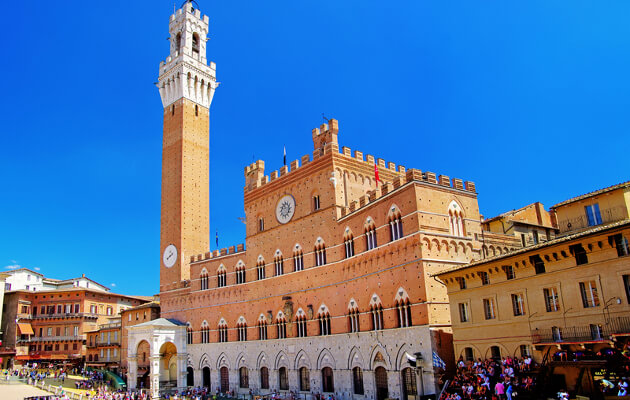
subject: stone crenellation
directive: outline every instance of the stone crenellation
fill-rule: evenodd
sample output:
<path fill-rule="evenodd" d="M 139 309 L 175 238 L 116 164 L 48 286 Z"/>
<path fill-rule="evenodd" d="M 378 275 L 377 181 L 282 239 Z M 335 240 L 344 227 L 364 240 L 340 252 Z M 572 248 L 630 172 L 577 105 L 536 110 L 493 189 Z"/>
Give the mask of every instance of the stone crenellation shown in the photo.
<path fill-rule="evenodd" d="M 241 243 L 235 246 L 231 246 L 228 248 L 222 248 L 217 250 L 191 256 L 190 261 L 191 263 L 208 260 L 209 259 L 240 253 L 245 251 L 245 244 Z"/>
<path fill-rule="evenodd" d="M 445 175 L 437 175 L 433 172 L 425 172 L 415 169 L 407 170 L 404 166 L 367 154 L 364 159 L 364 153 L 360 151 L 354 151 L 354 156 L 350 147 L 342 146 L 340 152 L 337 144 L 338 120 L 330 119 L 329 124 L 323 124 L 318 128 L 314 128 L 312 132 L 315 148 L 313 155 L 313 161 L 325 154 L 335 153 L 370 165 L 378 165 L 380 171 L 387 170 L 400 175 L 392 182 L 385 182 L 381 189 L 377 189 L 373 192 L 385 194 L 412 180 L 419 181 L 475 193 L 475 183 L 457 178 L 450 178 Z M 246 167 L 244 171 L 246 182 L 244 189 L 246 193 L 259 188 L 268 183 L 286 176 L 300 168 L 300 162 L 303 167 L 310 162 L 310 155 L 306 154 L 299 160 L 295 160 L 278 170 L 272 171 L 269 175 L 265 175 L 265 162 L 259 159 Z M 369 199 L 373 201 L 381 196 L 370 195 Z"/>

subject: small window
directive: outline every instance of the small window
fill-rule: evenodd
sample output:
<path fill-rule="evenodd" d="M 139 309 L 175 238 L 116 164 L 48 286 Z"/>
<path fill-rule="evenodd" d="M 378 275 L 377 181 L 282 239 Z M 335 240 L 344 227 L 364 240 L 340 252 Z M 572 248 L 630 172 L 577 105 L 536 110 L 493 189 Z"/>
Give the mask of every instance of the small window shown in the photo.
<path fill-rule="evenodd" d="M 285 339 L 286 337 L 286 320 L 284 318 L 277 320 L 276 324 L 277 330 L 277 338 L 280 339 Z"/>
<path fill-rule="evenodd" d="M 345 258 L 348 258 L 354 256 L 354 241 L 352 235 L 344 240 L 345 254 Z"/>
<path fill-rule="evenodd" d="M 220 325 L 218 330 L 219 332 L 219 342 L 228 342 L 228 330 L 227 325 L 223 324 L 224 325 Z"/>
<path fill-rule="evenodd" d="M 554 286 L 549 288 L 544 288 L 543 291 L 546 309 L 547 312 L 554 312 L 559 310 L 559 298 L 557 290 Z"/>
<path fill-rule="evenodd" d="M 518 294 L 513 294 L 511 295 L 513 310 L 514 316 L 520 316 L 525 315 L 524 305 L 523 294 L 521 293 L 516 293 Z"/>
<path fill-rule="evenodd" d="M 570 253 L 574 255 L 576 261 L 576 265 L 582 265 L 588 263 L 588 258 L 586 252 L 587 251 L 583 248 L 582 244 L 577 244 L 569 246 Z"/>
<path fill-rule="evenodd" d="M 267 340 L 267 322 L 263 320 L 258 322 L 258 326 L 259 340 Z"/>
<path fill-rule="evenodd" d="M 265 265 L 264 260 L 259 260 L 256 267 L 257 271 L 257 279 L 260 280 L 265 279 Z"/>
<path fill-rule="evenodd" d="M 459 286 L 461 290 L 463 290 L 467 288 L 467 283 L 465 278 L 464 277 L 460 277 L 458 280 L 459 282 Z"/>
<path fill-rule="evenodd" d="M 278 276 L 283 275 L 284 273 L 283 260 L 282 256 L 277 256 L 274 261 L 275 271 L 275 275 Z"/>
<path fill-rule="evenodd" d="M 260 232 L 264 231 L 264 220 L 261 216 L 261 218 L 259 218 L 259 232 Z"/>
<path fill-rule="evenodd" d="M 597 288 L 595 281 L 590 281 L 586 282 L 580 282 L 579 284 L 583 305 L 584 308 L 589 308 L 596 307 L 600 305 Z"/>
<path fill-rule="evenodd" d="M 193 330 L 189 323 L 187 327 L 187 344 L 192 344 L 193 342 Z"/>
<path fill-rule="evenodd" d="M 616 248 L 618 257 L 622 257 L 630 255 L 630 246 L 628 240 L 621 234 L 617 234 L 615 235 L 609 236 L 608 240 L 610 244 Z"/>
<path fill-rule="evenodd" d="M 321 266 L 326 264 L 327 263 L 326 254 L 326 249 L 324 245 L 319 245 L 315 250 L 315 256 L 316 266 Z"/>
<path fill-rule="evenodd" d="M 373 226 L 368 229 L 367 229 L 365 234 L 366 236 L 366 249 L 369 250 L 373 249 L 377 247 L 377 243 L 376 230 L 374 226 Z"/>
<path fill-rule="evenodd" d="M 349 331 L 353 333 L 358 332 L 360 331 L 359 318 L 359 314 L 360 314 L 357 308 L 353 308 L 349 313 L 348 318 Z"/>
<path fill-rule="evenodd" d="M 486 285 L 490 284 L 489 276 L 488 272 L 482 271 L 480 271 L 479 274 L 481 281 L 482 285 Z"/>
<path fill-rule="evenodd" d="M 329 313 L 324 315 L 320 315 L 318 318 L 319 326 L 319 332 L 320 336 L 324 336 L 329 335 L 331 334 L 330 323 L 330 317 Z"/>
<path fill-rule="evenodd" d="M 307 316 L 303 315 L 297 317 L 297 329 L 298 337 L 306 337 L 307 335 L 307 328 L 306 317 Z"/>
<path fill-rule="evenodd" d="M 603 339 L 603 335 L 602 326 L 598 324 L 590 324 L 591 339 L 594 340 L 601 340 Z"/>
<path fill-rule="evenodd" d="M 303 260 L 303 252 L 300 250 L 296 250 L 294 253 L 294 259 L 293 257 L 294 263 L 294 271 L 301 271 L 304 269 Z"/>
<path fill-rule="evenodd" d="M 236 282 L 237 284 L 241 284 L 246 283 L 246 270 L 245 265 L 241 264 L 238 264 L 236 268 Z"/>
<path fill-rule="evenodd" d="M 411 319 L 412 315 L 411 310 L 411 306 L 408 299 L 399 301 L 396 305 L 397 317 L 398 327 L 408 327 L 412 326 L 412 321 Z"/>
<path fill-rule="evenodd" d="M 389 222 L 390 228 L 390 235 L 391 241 L 394 241 L 399 239 L 403 237 L 402 223 L 402 219 L 399 215 L 398 217 Z"/>
<path fill-rule="evenodd" d="M 514 269 L 512 265 L 504 265 L 503 268 L 506 274 L 506 279 L 508 280 L 515 279 L 515 274 Z"/>
<path fill-rule="evenodd" d="M 531 233 L 533 233 L 533 240 L 534 244 L 538 244 L 539 242 L 539 235 L 538 231 L 535 230 Z"/>
<path fill-rule="evenodd" d="M 376 331 L 377 330 L 382 330 L 384 325 L 383 324 L 383 308 L 381 304 L 376 304 L 378 305 L 372 305 L 370 310 L 372 322 L 372 330 Z"/>
<path fill-rule="evenodd" d="M 459 303 L 459 310 L 460 318 L 460 322 L 468 322 L 469 320 L 469 316 L 468 303 Z"/>
<path fill-rule="evenodd" d="M 313 210 L 316 211 L 320 209 L 320 197 L 319 195 L 315 195 L 314 197 L 313 195 Z"/>
<path fill-rule="evenodd" d="M 171 108 L 171 115 L 174 115 L 175 107 L 175 105 L 172 105 Z"/>
<path fill-rule="evenodd" d="M 485 298 L 487 299 L 483 299 L 484 312 L 485 318 L 486 320 L 495 319 L 496 317 L 496 311 L 495 306 L 494 299 L 490 298 Z"/>
<path fill-rule="evenodd" d="M 602 224 L 601 214 L 600 213 L 599 205 L 600 204 L 596 203 L 595 204 L 587 206 L 585 206 L 585 210 L 588 226 L 594 226 Z"/>
<path fill-rule="evenodd" d="M 200 50 L 200 41 L 199 36 L 197 33 L 193 33 L 192 40 L 192 49 L 193 53 L 197 53 L 198 54 Z"/>
<path fill-rule="evenodd" d="M 630 304 L 630 275 L 623 275 L 623 280 L 625 291 L 627 298 L 628 303 Z"/>
<path fill-rule="evenodd" d="M 539 255 L 532 255 L 534 256 L 530 256 L 530 261 L 533 265 L 535 269 L 535 273 L 538 274 L 545 273 L 545 265 L 543 260 L 542 259 Z"/>
<path fill-rule="evenodd" d="M 201 290 L 206 290 L 209 288 L 208 285 L 208 275 L 206 271 L 203 271 L 200 277 L 200 286 Z"/>
<path fill-rule="evenodd" d="M 247 341 L 247 325 L 243 323 L 242 323 L 237 326 L 238 340 L 239 341 Z"/>
<path fill-rule="evenodd" d="M 197 118 L 198 114 L 198 105 L 195 105 L 195 115 Z"/>
<path fill-rule="evenodd" d="M 521 239 L 522 247 L 526 247 L 526 236 L 525 234 L 521 234 Z"/>
<path fill-rule="evenodd" d="M 226 285 L 226 275 L 227 275 L 225 270 L 220 270 L 217 274 L 217 286 L 220 287 L 225 287 Z"/>

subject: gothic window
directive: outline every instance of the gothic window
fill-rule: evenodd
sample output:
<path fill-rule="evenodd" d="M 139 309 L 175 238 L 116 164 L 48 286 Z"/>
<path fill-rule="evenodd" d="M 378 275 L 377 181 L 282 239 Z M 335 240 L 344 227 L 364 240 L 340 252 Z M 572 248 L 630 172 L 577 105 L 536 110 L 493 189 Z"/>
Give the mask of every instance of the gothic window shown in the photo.
<path fill-rule="evenodd" d="M 357 306 L 353 299 L 351 302 L 349 306 L 348 321 L 348 331 L 353 333 L 356 332 L 360 332 L 359 317 L 360 314 Z"/>
<path fill-rule="evenodd" d="M 318 243 L 316 244 L 314 254 L 315 252 L 315 265 L 317 266 L 321 266 L 326 264 L 327 263 L 326 256 L 326 249 L 324 244 L 320 237 L 319 239 L 318 237 Z"/>
<path fill-rule="evenodd" d="M 259 318 L 257 325 L 258 325 L 259 340 L 267 340 L 267 320 L 263 314 Z"/>
<path fill-rule="evenodd" d="M 320 336 L 330 335 L 331 333 L 330 320 L 330 315 L 327 309 L 324 309 L 326 310 L 322 312 L 318 315 L 319 331 Z M 321 307 L 325 308 L 325 305 Z"/>
<path fill-rule="evenodd" d="M 218 329 L 219 337 L 219 342 L 228 342 L 228 329 L 227 324 L 223 318 L 219 323 Z"/>
<path fill-rule="evenodd" d="M 383 309 L 382 305 L 380 303 L 376 304 L 372 304 L 370 307 L 370 311 L 372 322 L 372 330 L 382 330 L 383 328 Z"/>
<path fill-rule="evenodd" d="M 303 311 L 302 309 L 299 309 L 297 314 L 296 316 L 297 336 L 300 337 L 306 337 L 307 335 L 307 322 L 306 315 Z"/>
<path fill-rule="evenodd" d="M 175 50 L 176 54 L 179 53 L 179 52 L 181 48 L 181 33 L 177 33 L 176 37 L 175 38 Z"/>
<path fill-rule="evenodd" d="M 322 372 L 322 391 L 325 392 L 334 392 L 334 385 L 333 372 L 331 368 L 329 367 L 324 367 L 321 372 Z"/>
<path fill-rule="evenodd" d="M 241 261 L 239 261 L 236 266 L 236 283 L 238 284 L 242 284 L 246 282 L 246 269 L 244 263 Z"/>
<path fill-rule="evenodd" d="M 310 391 L 310 387 L 309 372 L 308 368 L 302 366 L 299 370 L 300 391 Z"/>
<path fill-rule="evenodd" d="M 303 252 L 300 246 L 296 244 L 293 257 L 294 263 L 294 271 L 301 271 L 304 269 L 303 260 Z"/>
<path fill-rule="evenodd" d="M 367 222 L 365 228 L 366 245 L 366 249 L 369 250 L 376 248 L 377 246 L 376 228 L 374 223 L 372 219 L 368 217 Z"/>
<path fill-rule="evenodd" d="M 286 337 L 286 319 L 284 316 L 284 314 L 280 312 L 276 320 L 277 336 L 278 339 L 285 339 Z"/>
<path fill-rule="evenodd" d="M 237 324 L 238 341 L 247 341 L 247 324 L 243 321 Z"/>
<path fill-rule="evenodd" d="M 199 35 L 195 32 L 192 37 L 192 49 L 193 53 L 197 53 L 198 54 L 200 50 L 200 42 Z"/>
<path fill-rule="evenodd" d="M 455 236 L 463 236 L 465 235 L 463 222 L 464 218 L 463 211 L 459 205 L 454 201 L 452 201 L 449 206 L 448 210 L 449 226 L 451 234 Z"/>
<path fill-rule="evenodd" d="M 201 343 L 208 343 L 210 342 L 209 338 L 210 332 L 209 327 L 206 321 L 203 321 L 201 328 Z"/>
<path fill-rule="evenodd" d="M 187 344 L 192 344 L 193 342 L 193 331 L 192 327 L 190 323 L 187 323 Z"/>
<path fill-rule="evenodd" d="M 396 307 L 397 315 L 398 327 L 408 327 L 412 325 L 412 319 L 411 308 L 410 303 L 408 298 L 400 300 L 396 302 Z"/>
<path fill-rule="evenodd" d="M 201 290 L 207 290 L 208 288 L 208 274 L 205 268 L 202 271 L 200 276 Z"/>
<path fill-rule="evenodd" d="M 277 252 L 277 253 L 274 259 L 275 273 L 276 277 L 277 276 L 283 275 L 284 271 L 283 262 L 283 258 L 281 253 Z"/>
<path fill-rule="evenodd" d="M 225 268 L 221 265 L 218 270 L 217 273 L 217 287 L 222 287 L 226 286 L 226 272 Z"/>
<path fill-rule="evenodd" d="M 257 279 L 260 280 L 265 279 L 265 263 L 263 258 L 261 257 L 259 257 L 256 268 L 257 270 Z"/>
<path fill-rule="evenodd" d="M 344 238 L 345 258 L 353 257 L 355 253 L 354 248 L 354 242 L 352 232 L 348 229 L 350 228 L 346 228 L 346 232 L 344 236 Z"/>
<path fill-rule="evenodd" d="M 393 206 L 390 211 L 388 217 L 389 226 L 390 232 L 390 240 L 393 241 L 400 239 L 403 235 L 402 224 L 402 219 L 400 211 L 396 206 Z"/>

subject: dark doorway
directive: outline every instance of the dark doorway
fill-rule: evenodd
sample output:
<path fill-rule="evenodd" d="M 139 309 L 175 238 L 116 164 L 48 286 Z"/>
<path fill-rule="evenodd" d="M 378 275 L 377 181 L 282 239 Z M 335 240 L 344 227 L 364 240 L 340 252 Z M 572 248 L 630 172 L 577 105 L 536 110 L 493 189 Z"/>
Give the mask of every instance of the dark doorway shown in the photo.
<path fill-rule="evenodd" d="M 376 390 L 377 400 L 384 400 L 388 398 L 388 392 L 387 371 L 382 367 L 377 367 L 375 370 L 375 374 Z"/>
<path fill-rule="evenodd" d="M 229 390 L 229 372 L 227 367 L 221 367 L 220 372 L 220 385 L 221 389 L 220 389 L 222 393 L 227 393 Z"/>
<path fill-rule="evenodd" d="M 211 378 L 210 372 L 210 368 L 208 367 L 204 367 L 202 370 L 202 383 L 203 387 L 210 389 L 210 376 Z"/>
<path fill-rule="evenodd" d="M 190 387 L 194 387 L 194 371 L 192 367 L 187 367 L 187 386 Z"/>
<path fill-rule="evenodd" d="M 418 392 L 417 394 L 416 375 L 412 368 L 406 368 L 402 370 L 403 390 L 403 398 L 404 400 L 417 398 Z"/>

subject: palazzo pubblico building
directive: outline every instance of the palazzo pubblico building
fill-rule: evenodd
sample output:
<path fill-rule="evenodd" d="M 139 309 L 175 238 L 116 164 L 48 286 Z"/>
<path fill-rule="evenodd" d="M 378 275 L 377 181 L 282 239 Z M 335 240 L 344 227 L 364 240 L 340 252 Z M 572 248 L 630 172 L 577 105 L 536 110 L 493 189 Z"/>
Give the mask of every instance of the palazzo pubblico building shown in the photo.
<path fill-rule="evenodd" d="M 448 362 L 454 360 L 449 305 L 445 286 L 431 275 L 481 257 L 483 251 L 499 254 L 520 246 L 516 238 L 485 233 L 482 243 L 479 207 L 474 183 L 403 166 L 339 145 L 339 124 L 333 119 L 312 131 L 313 151 L 267 175 L 264 160 L 245 166 L 244 205 L 246 217 L 246 242 L 209 253 L 209 110 L 217 85 L 215 64 L 205 59 L 209 20 L 188 1 L 169 18 L 170 54 L 159 66 L 159 90 L 163 105 L 163 140 L 160 291 L 161 318 L 128 328 L 128 379 L 130 389 L 145 374 L 155 397 L 160 387 L 207 386 L 213 392 L 258 393 L 283 392 L 332 394 L 338 399 L 411 399 L 436 392 L 438 371 L 435 355 Z M 417 358 L 415 367 L 411 366 L 409 357 Z"/>

